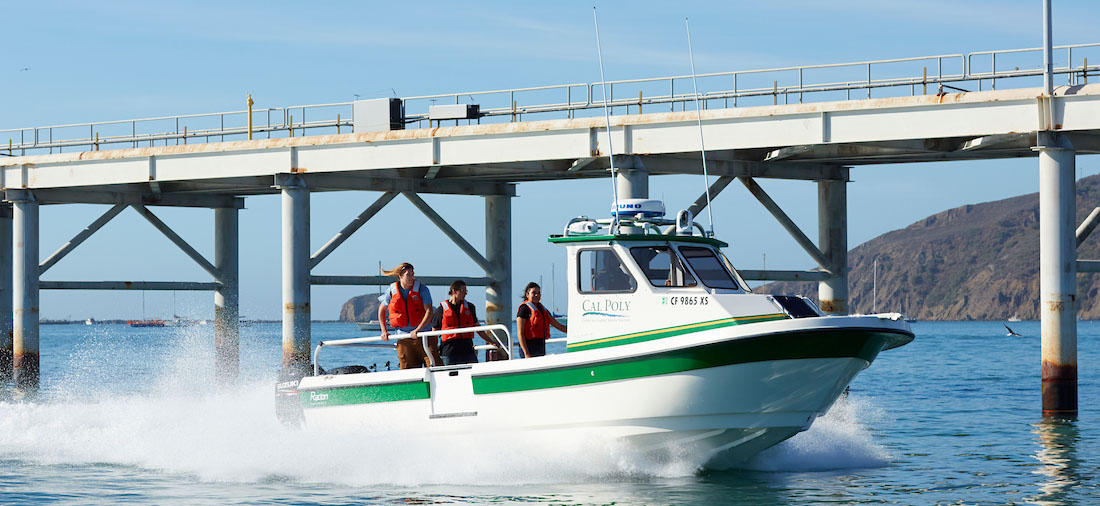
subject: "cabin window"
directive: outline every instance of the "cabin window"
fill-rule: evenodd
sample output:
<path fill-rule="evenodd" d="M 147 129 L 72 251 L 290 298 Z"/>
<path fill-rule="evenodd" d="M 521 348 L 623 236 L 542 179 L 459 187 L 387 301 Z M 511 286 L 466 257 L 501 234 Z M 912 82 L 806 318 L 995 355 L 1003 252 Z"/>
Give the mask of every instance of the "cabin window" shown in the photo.
<path fill-rule="evenodd" d="M 752 292 L 748 285 L 737 270 L 734 267 L 727 257 L 722 251 L 718 250 L 717 253 L 718 257 L 726 267 L 728 271 L 732 273 L 735 280 L 744 292 Z"/>
<path fill-rule="evenodd" d="M 679 250 L 691 268 L 703 283 L 708 287 L 722 289 L 741 289 L 728 270 L 711 249 L 702 247 L 679 246 Z"/>
<path fill-rule="evenodd" d="M 579 287 L 581 293 L 594 293 L 633 292 L 637 286 L 635 281 L 614 251 L 609 249 L 589 249 L 581 250 L 578 254 L 578 261 Z"/>
<path fill-rule="evenodd" d="M 683 265 L 670 247 L 666 246 L 653 246 L 649 247 L 639 247 L 631 248 L 631 254 L 653 286 L 660 287 L 681 287 L 696 286 L 696 281 Z"/>

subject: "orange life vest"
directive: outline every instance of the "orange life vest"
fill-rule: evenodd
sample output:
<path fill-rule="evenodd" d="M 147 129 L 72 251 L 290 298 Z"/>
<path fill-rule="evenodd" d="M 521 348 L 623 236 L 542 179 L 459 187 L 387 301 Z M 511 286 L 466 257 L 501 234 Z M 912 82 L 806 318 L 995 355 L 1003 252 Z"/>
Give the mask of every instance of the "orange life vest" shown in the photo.
<path fill-rule="evenodd" d="M 413 286 L 409 291 L 408 300 L 402 297 L 399 282 L 395 282 L 391 287 L 392 293 L 390 301 L 388 305 L 389 325 L 393 328 L 398 328 L 414 326 L 419 324 L 422 320 L 425 314 L 424 303 L 420 295 L 420 281 L 415 281 Z"/>
<path fill-rule="evenodd" d="M 457 314 L 453 309 L 449 301 L 445 301 L 441 303 L 442 315 L 441 330 L 445 330 L 475 326 L 476 322 L 468 302 L 463 302 Z M 473 332 L 469 332 L 458 334 L 445 334 L 441 335 L 441 341 L 445 342 L 452 339 L 473 339 Z"/>
<path fill-rule="evenodd" d="M 539 339 L 543 340 L 548 339 L 550 334 L 549 327 L 549 317 L 541 306 L 535 306 L 530 300 L 523 303 L 530 308 L 531 314 L 524 328 L 524 335 L 525 339 Z"/>

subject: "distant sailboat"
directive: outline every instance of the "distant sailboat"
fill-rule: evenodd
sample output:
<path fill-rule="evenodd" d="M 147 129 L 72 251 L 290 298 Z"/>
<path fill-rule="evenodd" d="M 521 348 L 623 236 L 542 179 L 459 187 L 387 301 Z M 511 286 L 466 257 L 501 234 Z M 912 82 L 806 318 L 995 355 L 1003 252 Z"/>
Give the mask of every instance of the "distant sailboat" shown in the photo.
<path fill-rule="evenodd" d="M 166 321 L 155 318 L 151 320 L 145 319 L 145 292 L 143 289 L 142 294 L 142 320 L 128 320 L 127 324 L 132 327 L 163 327 L 166 325 Z"/>
<path fill-rule="evenodd" d="M 1020 322 L 1021 320 L 1020 316 L 1016 312 L 1012 317 L 1008 318 L 1009 323 L 1010 322 Z"/>

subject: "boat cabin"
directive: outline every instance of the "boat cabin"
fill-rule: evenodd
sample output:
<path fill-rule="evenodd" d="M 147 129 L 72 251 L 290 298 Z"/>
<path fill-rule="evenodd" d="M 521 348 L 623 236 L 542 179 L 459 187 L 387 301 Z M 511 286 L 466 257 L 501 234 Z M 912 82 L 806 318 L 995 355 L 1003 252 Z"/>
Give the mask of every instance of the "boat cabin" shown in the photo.
<path fill-rule="evenodd" d="M 567 350 L 573 352 L 657 339 L 709 326 L 722 326 L 822 314 L 808 301 L 796 296 L 782 301 L 773 296 L 753 294 L 721 249 L 728 244 L 710 236 L 700 225 L 693 223 L 689 212 L 681 211 L 676 220 L 664 219 L 664 204 L 654 200 L 629 200 L 619 205 L 628 208 L 609 219 L 574 218 L 565 228 L 563 234 L 550 237 L 549 242 L 565 246 L 568 259 L 569 323 Z"/>
<path fill-rule="evenodd" d="M 823 316 L 814 304 L 806 298 L 753 294 L 721 249 L 728 244 L 710 236 L 686 211 L 680 211 L 676 220 L 664 219 L 664 204 L 656 200 L 626 200 L 619 204 L 620 211 L 608 219 L 574 218 L 566 225 L 562 234 L 551 236 L 548 242 L 566 247 L 568 269 L 568 336 L 564 339 L 549 339 L 548 343 L 566 341 L 566 352 L 584 351 L 647 341 L 715 328 L 784 319 Z M 483 330 L 493 333 L 508 358 L 519 357 L 519 346 L 508 325 L 480 325 L 466 330 Z M 379 337 L 321 342 L 316 351 L 314 374 L 324 374 L 316 362 L 322 346 L 353 345 L 392 347 L 394 341 L 380 342 Z M 428 338 L 446 332 L 440 331 L 420 332 L 426 343 Z M 481 344 L 479 350 L 491 349 L 495 346 Z"/>

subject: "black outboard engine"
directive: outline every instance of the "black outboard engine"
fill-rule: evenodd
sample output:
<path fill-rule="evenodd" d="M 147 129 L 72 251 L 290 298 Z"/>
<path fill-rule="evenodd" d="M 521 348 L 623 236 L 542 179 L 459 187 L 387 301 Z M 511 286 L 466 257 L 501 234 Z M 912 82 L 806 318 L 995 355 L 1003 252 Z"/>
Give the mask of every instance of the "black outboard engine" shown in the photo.
<path fill-rule="evenodd" d="M 299 366 L 295 367 L 282 367 L 279 373 L 276 385 L 276 415 L 280 422 L 291 427 L 300 427 L 304 420 L 303 412 L 299 398 L 298 387 L 300 380 L 307 375 L 307 370 Z"/>

